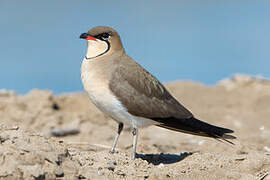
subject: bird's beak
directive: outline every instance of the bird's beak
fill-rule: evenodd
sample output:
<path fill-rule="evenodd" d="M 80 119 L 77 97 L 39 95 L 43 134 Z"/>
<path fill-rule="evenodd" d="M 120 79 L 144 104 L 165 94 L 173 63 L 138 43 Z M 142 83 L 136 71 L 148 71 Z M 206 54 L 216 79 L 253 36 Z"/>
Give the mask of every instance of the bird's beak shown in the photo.
<path fill-rule="evenodd" d="M 80 36 L 81 39 L 86 39 L 88 36 L 88 34 L 86 33 L 82 33 Z"/>
<path fill-rule="evenodd" d="M 92 40 L 96 40 L 96 38 L 94 38 L 94 37 L 89 35 L 86 33 L 82 33 L 80 36 L 81 39 Z"/>

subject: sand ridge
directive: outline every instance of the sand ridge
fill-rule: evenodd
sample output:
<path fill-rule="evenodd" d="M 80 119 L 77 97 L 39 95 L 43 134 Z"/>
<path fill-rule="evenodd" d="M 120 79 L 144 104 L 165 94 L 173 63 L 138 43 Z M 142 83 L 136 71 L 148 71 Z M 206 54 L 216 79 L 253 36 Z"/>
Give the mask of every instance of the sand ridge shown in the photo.
<path fill-rule="evenodd" d="M 173 82 L 166 85 L 170 92 L 178 99 L 200 119 L 216 125 L 227 127 L 234 130 L 238 139 L 234 141 L 235 146 L 228 145 L 211 139 L 171 131 L 157 127 L 150 127 L 140 130 L 137 151 L 140 157 L 132 162 L 131 157 L 131 150 L 132 140 L 131 129 L 126 127 L 120 137 L 117 149 L 117 153 L 112 155 L 108 153 L 117 129 L 117 124 L 112 120 L 101 113 L 94 105 L 90 103 L 85 93 L 77 93 L 54 95 L 49 91 L 32 90 L 27 95 L 18 95 L 13 91 L 0 90 L 0 179 L 144 179 L 253 179 L 270 179 L 270 86 L 270 82 L 264 79 L 241 75 L 237 75 L 230 79 L 223 80 L 215 86 L 210 87 L 192 82 Z"/>

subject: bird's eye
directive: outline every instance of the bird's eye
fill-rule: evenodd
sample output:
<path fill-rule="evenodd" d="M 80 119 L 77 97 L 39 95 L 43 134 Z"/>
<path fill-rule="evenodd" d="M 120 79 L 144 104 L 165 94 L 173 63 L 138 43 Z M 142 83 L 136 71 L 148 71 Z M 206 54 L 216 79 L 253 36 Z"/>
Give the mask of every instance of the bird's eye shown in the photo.
<path fill-rule="evenodd" d="M 104 40 L 106 40 L 111 36 L 107 33 L 104 33 L 101 35 Z"/>

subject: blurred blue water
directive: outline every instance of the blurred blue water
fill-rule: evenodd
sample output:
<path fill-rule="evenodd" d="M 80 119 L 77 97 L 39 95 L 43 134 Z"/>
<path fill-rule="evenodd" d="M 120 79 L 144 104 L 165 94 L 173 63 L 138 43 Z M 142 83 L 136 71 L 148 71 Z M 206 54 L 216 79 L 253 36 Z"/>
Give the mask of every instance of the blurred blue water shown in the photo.
<path fill-rule="evenodd" d="M 195 0 L 181 0 L 175 1 L 150 0 L 126 1 L 122 0 L 110 1 L 101 0 L 97 1 L 81 0 L 49 0 L 45 1 L 37 0 L 0 0 L 0 88 L 12 89 L 19 93 L 27 93 L 31 88 L 50 89 L 57 93 L 83 90 L 80 79 L 80 65 L 86 50 L 86 43 L 78 38 L 80 34 L 97 25 L 106 25 L 114 27 L 120 34 L 127 53 L 163 82 L 175 80 L 193 80 L 212 85 L 222 78 L 228 77 L 235 73 L 242 73 L 270 77 L 270 35 L 270 1 L 244 1 L 222 0 L 218 1 L 210 0 L 203 1 Z"/>

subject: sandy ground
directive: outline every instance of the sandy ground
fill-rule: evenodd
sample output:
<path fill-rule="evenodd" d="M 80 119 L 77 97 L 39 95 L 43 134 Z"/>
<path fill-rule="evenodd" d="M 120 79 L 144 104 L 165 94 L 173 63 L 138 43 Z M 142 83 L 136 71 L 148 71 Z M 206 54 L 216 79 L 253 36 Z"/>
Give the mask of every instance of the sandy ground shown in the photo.
<path fill-rule="evenodd" d="M 270 82 L 265 80 L 253 78 L 246 76 L 235 76 L 234 78 L 224 80 L 213 87 L 191 82 L 174 82 L 166 85 L 173 95 L 199 118 L 213 124 L 233 129 L 238 139 L 234 141 L 234 146 L 211 139 L 175 132 L 156 127 L 150 127 L 140 130 L 137 150 L 139 158 L 131 160 L 132 135 L 129 127 L 125 128 L 119 140 L 117 152 L 113 155 L 108 153 L 117 129 L 117 123 L 105 116 L 92 105 L 84 93 L 75 93 L 55 96 L 48 91 L 33 90 L 24 96 L 18 95 L 14 92 L 2 90 L 0 94 L 0 179 L 132 179 L 238 179 L 248 180 L 253 179 L 270 179 Z"/>

